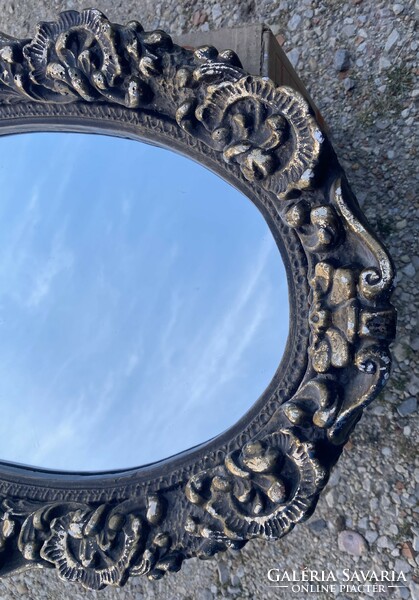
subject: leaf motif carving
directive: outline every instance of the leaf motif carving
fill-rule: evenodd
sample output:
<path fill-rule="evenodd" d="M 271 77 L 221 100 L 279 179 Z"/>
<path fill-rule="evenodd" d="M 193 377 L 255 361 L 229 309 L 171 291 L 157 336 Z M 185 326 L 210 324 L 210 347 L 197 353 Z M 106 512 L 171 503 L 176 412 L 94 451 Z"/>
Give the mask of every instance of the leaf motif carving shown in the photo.
<path fill-rule="evenodd" d="M 155 494 L 147 497 L 145 510 L 130 511 L 131 503 L 114 505 L 104 504 L 93 506 L 83 503 L 41 503 L 7 500 L 3 502 L 2 525 L 0 529 L 0 551 L 9 538 L 16 543 L 17 549 L 27 561 L 41 561 L 45 564 L 55 565 L 61 578 L 67 581 L 80 581 L 85 588 L 99 590 L 108 585 L 123 586 L 130 573 L 149 574 L 155 579 L 166 570 L 177 570 L 182 558 L 170 549 L 171 539 L 166 533 L 152 534 L 152 528 L 161 524 L 165 517 L 165 505 L 160 496 Z"/>
<path fill-rule="evenodd" d="M 289 431 L 283 430 L 260 440 L 245 445 L 241 451 L 228 456 L 223 468 L 211 473 L 198 474 L 190 479 L 186 488 L 186 495 L 191 503 L 202 506 L 215 522 L 212 537 L 216 536 L 220 540 L 245 540 L 259 536 L 278 538 L 285 534 L 298 522 L 306 518 L 315 497 L 325 483 L 326 472 L 314 456 L 310 445 L 303 443 Z M 191 522 L 187 525 L 195 535 L 207 537 L 206 526 Z"/>
<path fill-rule="evenodd" d="M 323 137 L 309 113 L 307 105 L 297 92 L 287 87 L 275 87 L 273 83 L 258 77 L 244 76 L 235 81 L 226 81 L 209 85 L 206 91 L 203 102 L 197 106 L 193 115 L 211 134 L 227 162 L 237 162 L 247 180 L 259 180 L 264 188 L 282 198 L 288 190 L 309 187 L 313 169 L 317 161 Z"/>
<path fill-rule="evenodd" d="M 136 108 L 151 101 L 153 94 L 150 79 L 162 74 L 160 51 L 169 51 L 171 44 L 170 36 L 161 32 L 144 33 L 139 23 L 133 21 L 124 27 L 111 24 L 101 12 L 95 9 L 87 9 L 80 12 L 67 10 L 61 14 L 56 22 L 39 23 L 34 39 L 24 44 L 11 43 L 0 48 L 0 61 L 3 67 L 2 84 L 13 94 L 37 101 L 63 103 L 81 100 L 91 102 L 104 100 L 123 105 L 129 108 Z"/>

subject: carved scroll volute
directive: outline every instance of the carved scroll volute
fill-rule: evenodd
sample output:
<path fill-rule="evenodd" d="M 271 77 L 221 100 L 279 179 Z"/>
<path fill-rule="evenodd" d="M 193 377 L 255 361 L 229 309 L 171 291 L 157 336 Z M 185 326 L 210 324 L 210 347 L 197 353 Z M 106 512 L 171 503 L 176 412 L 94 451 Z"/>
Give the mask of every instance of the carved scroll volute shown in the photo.
<path fill-rule="evenodd" d="M 347 198 L 350 193 L 349 187 L 345 179 L 342 183 L 341 179 L 337 179 L 334 183 L 331 189 L 331 200 L 338 210 L 347 228 L 358 239 L 362 240 L 362 244 L 365 249 L 369 250 L 376 262 L 376 265 L 368 266 L 361 270 L 358 283 L 360 295 L 368 301 L 376 302 L 387 299 L 392 290 L 394 278 L 394 271 L 390 257 L 382 245 L 367 229 L 359 220 L 351 209 Z"/>
<path fill-rule="evenodd" d="M 345 439 L 349 430 L 359 417 L 362 411 L 377 395 L 389 377 L 391 365 L 391 358 L 388 345 L 394 338 L 395 332 L 396 313 L 388 301 L 393 286 L 394 272 L 390 257 L 384 248 L 359 220 L 351 206 L 354 201 L 349 190 L 347 182 L 337 179 L 331 187 L 331 200 L 340 216 L 349 236 L 354 236 L 355 241 L 364 260 L 373 257 L 373 264 L 352 270 L 357 277 L 356 310 L 355 330 L 357 335 L 353 340 L 354 350 L 353 364 L 362 375 L 362 381 L 359 385 L 358 393 L 347 394 L 338 417 L 329 432 L 329 437 L 336 443 Z"/>

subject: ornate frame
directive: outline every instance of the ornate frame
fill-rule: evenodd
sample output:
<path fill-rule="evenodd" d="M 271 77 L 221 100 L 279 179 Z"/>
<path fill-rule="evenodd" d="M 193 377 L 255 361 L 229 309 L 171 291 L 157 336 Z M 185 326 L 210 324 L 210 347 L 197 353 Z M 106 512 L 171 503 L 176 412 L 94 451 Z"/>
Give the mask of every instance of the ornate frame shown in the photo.
<path fill-rule="evenodd" d="M 179 569 L 185 557 L 209 557 L 230 547 L 238 549 L 253 537 L 279 538 L 312 514 L 319 494 L 353 427 L 388 378 L 391 363 L 388 345 L 395 332 L 395 311 L 389 302 L 394 271 L 387 252 L 369 231 L 332 148 L 305 101 L 296 91 L 244 73 L 236 54 L 207 46 L 193 51 L 180 48 L 162 31 L 145 32 L 135 20 L 124 26 L 110 23 L 98 10 L 64 11 L 56 22 L 38 24 L 34 39 L 19 40 L 0 34 L 0 134 L 39 130 L 97 131 L 141 139 L 168 146 L 200 161 L 242 190 L 262 212 L 284 258 L 288 273 L 292 319 L 286 353 L 270 385 L 248 414 L 228 432 L 197 448 L 160 463 L 133 470 L 101 474 L 65 474 L 0 463 L 0 575 L 36 567 L 55 567 L 60 577 L 92 589 L 125 584 L 129 575 L 147 574 L 152 580 Z"/>

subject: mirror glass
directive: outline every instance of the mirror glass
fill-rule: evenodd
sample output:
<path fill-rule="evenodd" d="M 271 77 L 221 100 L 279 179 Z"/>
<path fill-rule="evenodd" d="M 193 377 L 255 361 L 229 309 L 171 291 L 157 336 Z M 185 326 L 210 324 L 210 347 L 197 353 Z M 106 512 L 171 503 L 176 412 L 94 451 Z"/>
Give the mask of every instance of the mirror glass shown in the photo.
<path fill-rule="evenodd" d="M 279 365 L 288 335 L 288 289 L 282 259 L 264 219 L 248 198 L 222 179 L 196 162 L 166 149 L 136 141 L 103 135 L 53 132 L 12 135 L 0 137 L 0 460 L 52 469 L 83 472 L 125 469 L 158 461 L 211 439 L 236 423 L 264 391 Z"/>

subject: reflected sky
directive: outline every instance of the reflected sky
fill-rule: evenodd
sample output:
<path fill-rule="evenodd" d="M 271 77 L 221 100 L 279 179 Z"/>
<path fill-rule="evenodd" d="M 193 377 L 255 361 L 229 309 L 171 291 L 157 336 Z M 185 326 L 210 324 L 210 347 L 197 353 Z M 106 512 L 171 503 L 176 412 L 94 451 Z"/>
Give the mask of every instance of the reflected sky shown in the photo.
<path fill-rule="evenodd" d="M 205 168 L 173 152 L 131 140 L 86 134 L 34 133 L 0 138 L 0 404 L 0 459 L 60 470 L 106 470 L 132 467 L 160 460 L 212 438 L 234 424 L 252 405 L 267 386 L 280 362 L 288 332 L 288 294 L 284 268 L 272 236 L 258 211 L 246 197 Z"/>

